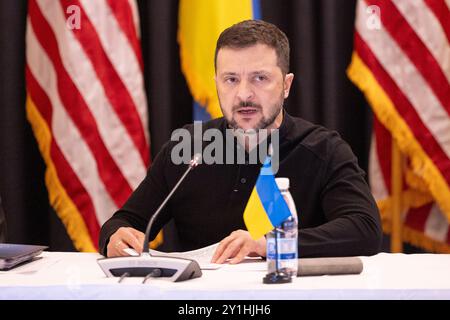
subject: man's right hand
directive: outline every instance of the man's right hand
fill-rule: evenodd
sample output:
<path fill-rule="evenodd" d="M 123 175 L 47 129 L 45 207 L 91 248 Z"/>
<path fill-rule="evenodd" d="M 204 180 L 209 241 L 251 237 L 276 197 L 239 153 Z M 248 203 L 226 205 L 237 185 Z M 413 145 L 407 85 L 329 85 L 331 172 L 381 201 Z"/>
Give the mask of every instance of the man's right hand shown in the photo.
<path fill-rule="evenodd" d="M 109 242 L 107 246 L 107 257 L 128 256 L 128 254 L 123 249 L 132 248 L 140 254 L 143 250 L 143 244 L 145 236 L 142 232 L 130 227 L 121 227 L 111 236 Z"/>

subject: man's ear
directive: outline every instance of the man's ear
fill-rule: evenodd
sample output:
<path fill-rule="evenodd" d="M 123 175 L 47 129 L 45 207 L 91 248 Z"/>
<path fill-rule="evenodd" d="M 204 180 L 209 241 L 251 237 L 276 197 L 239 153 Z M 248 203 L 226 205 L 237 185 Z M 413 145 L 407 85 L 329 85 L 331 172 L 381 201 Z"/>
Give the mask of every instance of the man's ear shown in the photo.
<path fill-rule="evenodd" d="M 294 74 L 292 73 L 287 73 L 284 80 L 284 97 L 285 99 L 288 98 L 291 86 L 294 78 Z"/>

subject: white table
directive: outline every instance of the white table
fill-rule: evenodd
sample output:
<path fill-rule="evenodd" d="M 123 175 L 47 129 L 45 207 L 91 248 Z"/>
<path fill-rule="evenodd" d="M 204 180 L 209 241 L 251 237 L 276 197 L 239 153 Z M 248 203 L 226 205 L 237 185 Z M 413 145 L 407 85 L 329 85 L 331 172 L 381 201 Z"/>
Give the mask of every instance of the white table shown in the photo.
<path fill-rule="evenodd" d="M 149 279 L 146 284 L 141 284 L 143 278 L 128 278 L 119 284 L 117 278 L 106 278 L 95 260 L 101 256 L 97 254 L 79 253 L 43 252 L 42 259 L 7 272 L 0 272 L 0 299 L 164 299 L 241 300 L 337 299 L 450 299 L 450 255 L 440 254 L 391 254 L 383 253 L 370 257 L 363 257 L 364 271 L 358 275 L 299 277 L 289 284 L 264 285 L 262 279 L 266 273 L 266 264 L 262 262 L 245 263 L 237 265 L 225 265 L 217 270 L 203 270 L 203 277 L 184 282 L 174 283 L 161 279 Z"/>

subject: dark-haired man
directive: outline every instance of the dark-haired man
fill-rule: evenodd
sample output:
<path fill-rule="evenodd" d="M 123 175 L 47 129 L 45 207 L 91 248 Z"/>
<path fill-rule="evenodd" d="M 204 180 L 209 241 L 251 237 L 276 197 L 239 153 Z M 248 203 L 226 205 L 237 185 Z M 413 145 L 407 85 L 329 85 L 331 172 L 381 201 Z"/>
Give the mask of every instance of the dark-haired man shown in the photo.
<path fill-rule="evenodd" d="M 279 144 L 279 168 L 276 176 L 290 178 L 291 192 L 299 214 L 298 252 L 300 257 L 370 255 L 378 252 L 381 244 L 381 230 L 378 210 L 357 161 L 350 148 L 336 133 L 287 114 L 283 108 L 284 101 L 288 96 L 294 76 L 289 70 L 289 43 L 286 35 L 273 24 L 256 20 L 247 20 L 232 26 L 223 32 L 217 42 L 215 60 L 217 92 L 224 117 L 207 122 L 202 125 L 203 130 L 214 129 L 225 136 L 227 129 L 246 131 L 278 130 Z M 248 255 L 266 256 L 266 242 L 264 237 L 254 241 L 246 230 L 243 220 L 243 212 L 260 170 L 261 163 L 229 163 L 200 164 L 184 181 L 156 221 L 151 237 L 173 217 L 183 250 L 197 249 L 220 241 L 212 262 L 222 263 L 231 257 L 230 263 L 238 263 Z M 123 250 L 130 247 L 142 252 L 143 232 L 153 213 L 170 191 L 187 166 L 174 164 L 173 157 L 174 141 L 169 141 L 156 157 L 145 179 L 121 209 L 103 225 L 101 232 L 100 249 L 103 254 L 109 256 L 127 255 Z M 188 126 L 189 133 L 195 131 L 192 126 Z M 247 148 L 247 155 L 253 151 Z"/>

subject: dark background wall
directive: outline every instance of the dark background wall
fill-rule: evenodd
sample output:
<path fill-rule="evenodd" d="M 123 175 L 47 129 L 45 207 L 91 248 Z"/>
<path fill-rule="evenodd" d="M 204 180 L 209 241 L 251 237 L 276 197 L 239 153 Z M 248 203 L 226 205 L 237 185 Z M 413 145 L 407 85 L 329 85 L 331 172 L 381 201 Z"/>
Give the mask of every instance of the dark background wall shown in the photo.
<path fill-rule="evenodd" d="M 291 47 L 291 70 L 296 76 L 286 107 L 289 113 L 338 131 L 352 147 L 363 169 L 367 169 L 368 153 L 371 128 L 371 113 L 361 93 L 350 83 L 345 73 L 351 57 L 355 8 L 355 0 L 262 0 L 262 18 L 279 26 L 289 36 Z M 56 251 L 74 250 L 63 226 L 49 205 L 44 180 L 45 167 L 30 127 L 25 116 L 25 94 L 24 71 L 27 0 L 0 0 L 0 194 L 7 217 L 9 242 L 44 244 Z M 192 121 L 192 99 L 180 69 L 179 50 L 176 38 L 177 30 L 178 0 L 139 0 L 146 87 L 148 97 L 151 138 L 151 150 L 153 157 L 170 137 L 172 130 Z"/>

